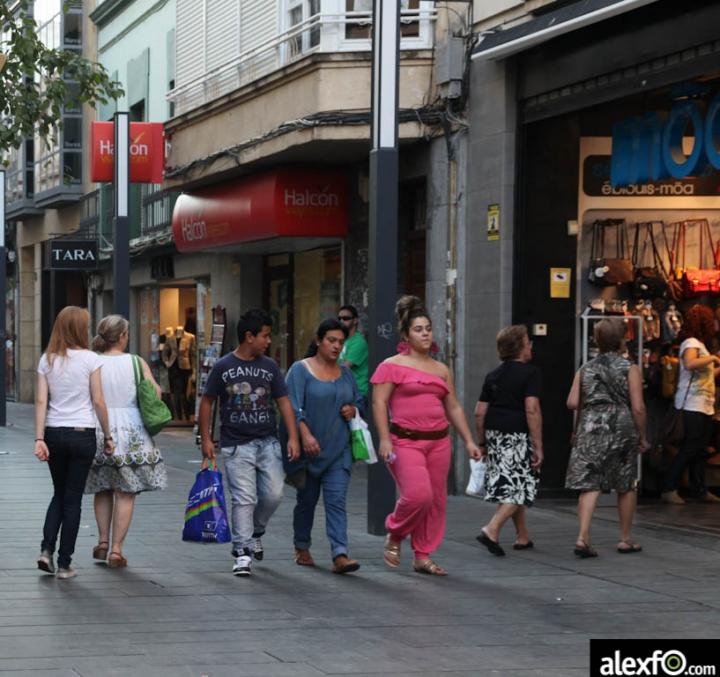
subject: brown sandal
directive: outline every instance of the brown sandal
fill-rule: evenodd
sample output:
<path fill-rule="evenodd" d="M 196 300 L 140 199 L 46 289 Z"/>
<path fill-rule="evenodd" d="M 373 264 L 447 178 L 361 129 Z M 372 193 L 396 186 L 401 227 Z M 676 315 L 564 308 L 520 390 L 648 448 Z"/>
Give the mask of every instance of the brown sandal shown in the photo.
<path fill-rule="evenodd" d="M 122 568 L 127 566 L 128 562 L 126 558 L 120 553 L 112 552 L 107 560 L 107 564 L 109 568 Z"/>
<path fill-rule="evenodd" d="M 297 549 L 296 547 L 294 559 L 296 564 L 300 566 L 314 567 L 315 565 L 314 559 L 312 557 L 309 550 L 305 549 Z"/>
<path fill-rule="evenodd" d="M 105 541 L 100 541 L 97 546 L 93 547 L 92 553 L 93 559 L 105 561 L 107 558 L 109 547 L 109 542 Z"/>
<path fill-rule="evenodd" d="M 400 565 L 401 549 L 401 544 L 391 540 L 390 534 L 388 534 L 385 540 L 383 550 L 383 557 L 385 564 L 392 568 L 396 568 Z"/>
<path fill-rule="evenodd" d="M 414 560 L 413 564 L 413 568 L 416 572 L 429 575 L 440 576 L 447 576 L 447 572 L 432 560 L 428 558 L 429 559 Z"/>

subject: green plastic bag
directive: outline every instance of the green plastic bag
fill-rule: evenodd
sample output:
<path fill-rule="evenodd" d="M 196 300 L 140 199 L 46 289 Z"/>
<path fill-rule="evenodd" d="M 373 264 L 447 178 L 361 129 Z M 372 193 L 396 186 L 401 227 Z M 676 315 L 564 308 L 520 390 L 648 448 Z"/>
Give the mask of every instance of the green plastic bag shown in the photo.
<path fill-rule="evenodd" d="M 363 461 L 369 464 L 377 463 L 377 458 L 372 438 L 367 424 L 362 418 L 356 408 L 356 413 L 354 418 L 349 423 L 351 434 L 351 449 L 353 461 Z"/>
<path fill-rule="evenodd" d="M 149 434 L 153 436 L 160 432 L 172 419 L 172 415 L 169 409 L 158 395 L 152 382 L 144 378 L 140 361 L 137 355 L 132 355 L 133 367 L 134 371 L 137 394 L 138 407 L 140 411 L 143 422 Z"/>

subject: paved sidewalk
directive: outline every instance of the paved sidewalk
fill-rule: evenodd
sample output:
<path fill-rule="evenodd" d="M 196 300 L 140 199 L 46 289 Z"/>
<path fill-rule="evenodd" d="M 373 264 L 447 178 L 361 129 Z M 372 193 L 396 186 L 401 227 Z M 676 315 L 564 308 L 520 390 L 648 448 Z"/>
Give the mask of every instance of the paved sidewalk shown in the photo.
<path fill-rule="evenodd" d="M 354 476 L 349 504 L 352 554 L 363 563 L 359 573 L 346 577 L 332 576 L 321 510 L 317 515 L 314 554 L 320 568 L 311 571 L 292 564 L 291 511 L 293 503 L 290 489 L 265 538 L 266 555 L 249 580 L 232 577 L 229 546 L 186 544 L 180 538 L 185 498 L 199 465 L 187 431 L 172 431 L 158 437 L 169 466 L 169 490 L 141 496 L 126 545 L 129 568 L 115 571 L 90 559 L 96 536 L 91 499 L 86 498 L 75 562 L 80 576 L 70 581 L 58 581 L 35 570 L 43 518 L 52 487 L 47 468 L 32 457 L 32 408 L 9 403 L 9 427 L 0 433 L 0 452 L 0 675 L 36 675 L 44 677 L 201 677 L 319 677 L 325 675 L 459 676 L 578 677 L 587 675 L 589 637 L 716 638 L 720 624 L 720 547 L 716 535 L 638 528 L 636 535 L 646 552 L 628 557 L 615 554 L 616 532 L 612 521 L 598 520 L 593 539 L 602 556 L 581 562 L 573 558 L 574 516 L 555 509 L 535 508 L 529 520 L 536 549 L 495 559 L 477 544 L 474 537 L 492 509 L 482 501 L 463 497 L 450 498 L 447 537 L 436 557 L 452 574 L 444 580 L 411 573 L 407 551 L 400 570 L 388 571 L 381 559 L 382 538 L 365 534 L 365 482 L 360 471 Z"/>

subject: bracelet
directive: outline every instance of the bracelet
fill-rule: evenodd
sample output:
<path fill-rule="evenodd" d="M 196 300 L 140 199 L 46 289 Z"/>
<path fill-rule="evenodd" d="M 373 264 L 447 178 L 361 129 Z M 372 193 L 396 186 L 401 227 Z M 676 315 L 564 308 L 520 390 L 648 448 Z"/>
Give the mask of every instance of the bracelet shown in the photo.
<path fill-rule="evenodd" d="M 39 441 L 43 441 L 43 442 L 45 441 L 44 438 L 35 438 L 35 442 Z"/>
<path fill-rule="evenodd" d="M 480 447 L 485 447 L 487 446 L 486 441 L 482 441 L 484 442 L 478 442 L 477 446 Z"/>

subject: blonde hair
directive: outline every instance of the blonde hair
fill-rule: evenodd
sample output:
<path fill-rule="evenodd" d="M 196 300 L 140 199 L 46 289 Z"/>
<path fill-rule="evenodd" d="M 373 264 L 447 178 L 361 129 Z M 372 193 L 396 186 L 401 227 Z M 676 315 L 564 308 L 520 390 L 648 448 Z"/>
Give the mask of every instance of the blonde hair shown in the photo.
<path fill-rule="evenodd" d="M 430 317 L 424 306 L 423 302 L 417 296 L 409 295 L 404 295 L 396 302 L 395 313 L 397 321 L 397 330 L 400 335 L 407 335 L 413 320 L 422 317 L 428 318 Z"/>
<path fill-rule="evenodd" d="M 508 361 L 517 359 L 522 351 L 525 341 L 528 336 L 526 325 L 511 325 L 500 330 L 496 338 L 498 354 L 501 361 Z"/>
<path fill-rule="evenodd" d="M 55 357 L 66 358 L 68 349 L 88 349 L 88 344 L 90 316 L 86 309 L 75 306 L 67 306 L 60 311 L 56 317 L 46 351 L 47 362 L 52 367 Z"/>
<path fill-rule="evenodd" d="M 92 350 L 100 353 L 104 353 L 118 343 L 122 334 L 129 330 L 129 321 L 120 315 L 114 314 L 104 317 L 99 323 L 97 329 L 97 333 L 92 342 Z"/>

